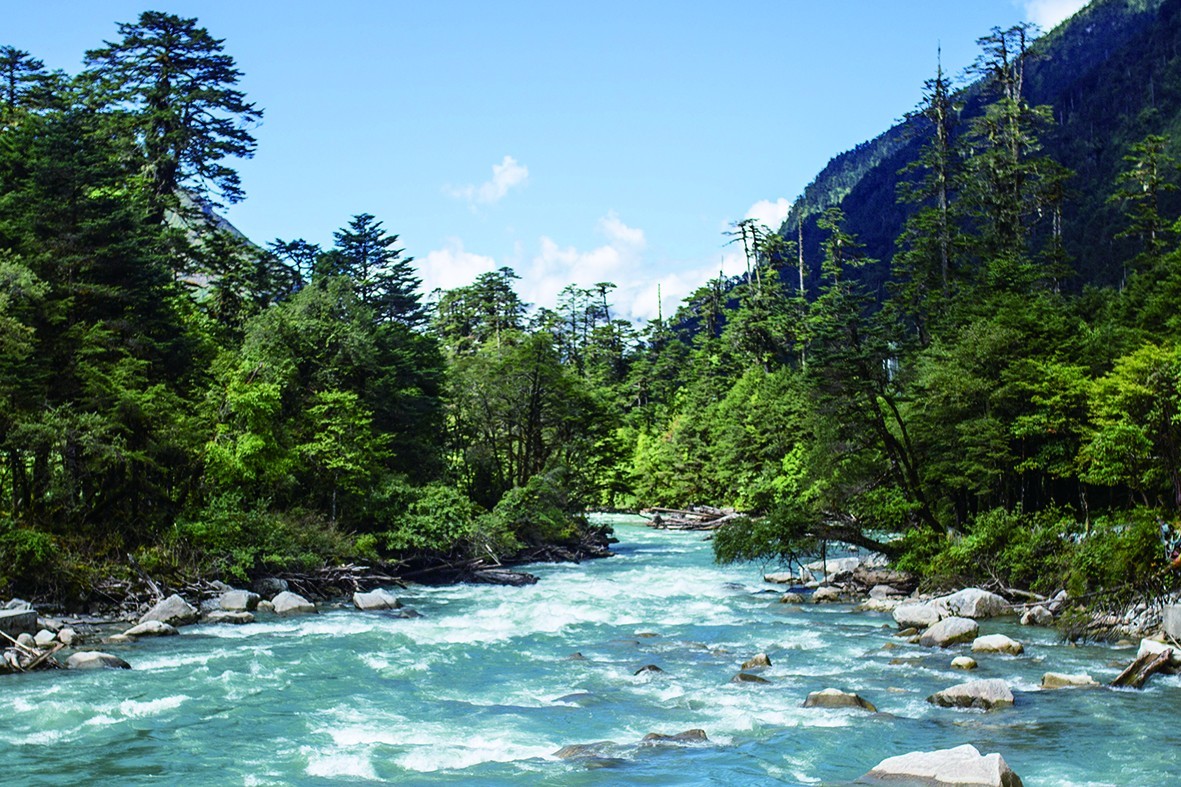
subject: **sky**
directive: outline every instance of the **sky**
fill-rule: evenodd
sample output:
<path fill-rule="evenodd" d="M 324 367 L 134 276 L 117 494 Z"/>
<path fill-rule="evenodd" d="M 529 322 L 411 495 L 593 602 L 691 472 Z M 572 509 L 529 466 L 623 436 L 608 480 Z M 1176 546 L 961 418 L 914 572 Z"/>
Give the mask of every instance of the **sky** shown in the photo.
<path fill-rule="evenodd" d="M 933 76 L 940 48 L 945 71 L 959 76 L 979 52 L 975 41 L 991 29 L 1030 20 L 1048 30 L 1082 6 L 1082 0 L 754 0 L 738 5 L 725 2 L 468 0 L 156 0 L 151 5 L 121 0 L 0 0 L 0 43 L 27 50 L 51 67 L 77 73 L 87 50 L 117 38 L 116 22 L 131 22 L 149 8 L 194 18 L 220 40 L 243 74 L 239 87 L 265 112 L 254 158 L 235 162 L 248 198 L 224 211 L 231 222 L 257 243 L 304 238 L 330 247 L 333 233 L 358 213 L 372 213 L 416 261 L 425 292 L 468 284 L 481 272 L 509 265 L 521 278 L 517 290 L 531 304 L 553 307 L 563 286 L 614 282 L 616 313 L 636 319 L 672 313 L 681 299 L 721 271 L 729 275 L 743 270 L 742 259 L 723 233 L 735 222 L 750 216 L 776 228 L 792 201 L 833 156 L 885 130 L 919 102 L 923 81 Z"/>

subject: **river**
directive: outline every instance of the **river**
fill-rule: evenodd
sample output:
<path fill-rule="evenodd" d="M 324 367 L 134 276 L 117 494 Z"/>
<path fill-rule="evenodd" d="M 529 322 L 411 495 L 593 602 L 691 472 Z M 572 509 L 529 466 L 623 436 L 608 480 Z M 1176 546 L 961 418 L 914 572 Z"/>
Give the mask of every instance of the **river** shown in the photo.
<path fill-rule="evenodd" d="M 409 784 L 662 785 L 842 784 L 854 780 L 888 755 L 974 743 L 982 752 L 999 751 L 1028 785 L 1181 784 L 1175 752 L 1181 738 L 1177 714 L 1181 678 L 1157 675 L 1143 691 L 1097 689 L 1037 690 L 1043 671 L 1086 672 L 1107 683 L 1135 650 L 1063 644 L 1052 631 L 985 620 L 982 633 L 1004 632 L 1026 643 L 1025 656 L 982 656 L 972 675 L 948 667 L 955 652 L 927 650 L 896 639 L 889 615 L 854 612 L 849 605 L 786 606 L 763 584 L 759 567 L 716 567 L 702 534 L 654 531 L 619 517 L 617 557 L 574 565 L 536 565 L 540 583 L 524 588 L 479 586 L 413 587 L 398 594 L 424 617 L 407 621 L 338 607 L 302 618 L 271 618 L 243 626 L 191 626 L 178 637 L 147 640 L 114 651 L 133 663 L 133 671 L 45 672 L 3 678 L 0 780 L 9 783 L 303 785 L 396 782 Z M 928 694 L 969 678 L 1009 679 L 1017 696 L 1016 707 L 991 713 L 937 708 L 924 701 Z M 860 693 L 880 712 L 803 709 L 806 694 L 831 686 Z M 760 651 L 769 654 L 768 684 L 732 684 L 741 662 Z M 693 728 L 706 730 L 708 743 L 640 745 L 645 733 L 675 733 Z M 558 760 L 551 755 L 562 746 L 612 740 L 595 760 Z M 634 674 L 651 663 L 664 671 Z"/>

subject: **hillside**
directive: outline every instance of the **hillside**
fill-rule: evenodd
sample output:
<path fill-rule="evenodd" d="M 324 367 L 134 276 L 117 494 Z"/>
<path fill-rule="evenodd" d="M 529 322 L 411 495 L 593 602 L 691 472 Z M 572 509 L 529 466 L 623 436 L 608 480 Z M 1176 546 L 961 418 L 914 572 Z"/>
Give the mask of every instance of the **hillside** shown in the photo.
<path fill-rule="evenodd" d="M 1045 151 L 1075 172 L 1064 220 L 1064 240 L 1078 274 L 1074 283 L 1116 284 L 1120 268 L 1108 261 L 1128 256 L 1127 250 L 1114 247 L 1116 207 L 1105 204 L 1129 145 L 1151 133 L 1169 134 L 1181 125 L 1181 60 L 1178 56 L 1178 40 L 1181 35 L 1181 1 L 1163 0 L 1097 0 L 1036 42 L 1034 59 L 1027 69 L 1026 93 L 1031 103 L 1051 105 L 1056 126 L 1044 136 Z M 779 231 L 790 239 L 796 237 L 799 222 L 803 220 L 805 256 L 815 272 L 819 263 L 817 216 L 825 209 L 838 204 L 846 212 L 848 229 L 859 237 L 870 257 L 889 261 L 907 210 L 895 200 L 900 170 L 913 160 L 931 132 L 908 118 L 873 139 L 833 158 L 805 189 Z M 959 95 L 964 105 L 959 128 L 980 111 L 979 82 L 962 87 Z M 867 273 L 870 284 L 879 289 L 889 275 L 888 266 L 877 266 Z M 1173 135 L 1172 152 L 1181 151 L 1181 135 Z"/>

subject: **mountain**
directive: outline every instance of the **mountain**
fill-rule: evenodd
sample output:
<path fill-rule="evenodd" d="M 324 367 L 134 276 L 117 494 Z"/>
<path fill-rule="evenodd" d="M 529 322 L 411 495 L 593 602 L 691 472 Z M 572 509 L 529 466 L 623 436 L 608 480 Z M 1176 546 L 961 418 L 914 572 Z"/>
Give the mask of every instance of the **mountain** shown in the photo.
<path fill-rule="evenodd" d="M 1124 259 L 1133 253 L 1131 247 L 1112 238 L 1121 226 L 1118 206 L 1106 204 L 1130 145 L 1151 133 L 1171 135 L 1170 153 L 1181 154 L 1181 0 L 1096 0 L 1033 44 L 1034 57 L 1026 69 L 1026 95 L 1031 104 L 1052 106 L 1055 126 L 1043 135 L 1044 151 L 1076 173 L 1069 185 L 1070 197 L 1063 220 L 1064 242 L 1077 270 L 1073 285 L 1118 283 Z M 907 118 L 875 138 L 833 158 L 797 200 L 779 232 L 794 239 L 803 222 L 804 252 L 816 279 L 820 258 L 817 219 L 824 209 L 840 205 L 847 217 L 847 229 L 858 236 L 869 256 L 889 263 L 909 206 L 897 204 L 898 171 L 914 160 L 931 132 L 919 121 Z M 980 82 L 963 87 L 959 96 L 964 105 L 959 128 L 982 111 Z M 889 277 L 889 264 L 867 269 L 866 283 L 879 291 Z M 1165 215 L 1181 213 L 1181 198 L 1174 192 L 1162 207 Z"/>

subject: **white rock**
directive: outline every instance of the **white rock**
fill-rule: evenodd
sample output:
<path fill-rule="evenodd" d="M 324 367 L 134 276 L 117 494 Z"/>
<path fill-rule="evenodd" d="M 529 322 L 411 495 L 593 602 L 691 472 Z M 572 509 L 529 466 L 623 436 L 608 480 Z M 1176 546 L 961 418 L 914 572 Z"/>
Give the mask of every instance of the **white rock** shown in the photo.
<path fill-rule="evenodd" d="M 1050 626 L 1053 622 L 1053 616 L 1051 612 L 1043 606 L 1038 605 L 1028 610 L 1022 615 L 1020 621 L 1021 625 L 1027 625 Z"/>
<path fill-rule="evenodd" d="M 238 589 L 234 589 L 224 593 L 219 597 L 218 604 L 221 610 L 233 612 L 251 611 L 255 609 L 261 599 L 260 595 L 250 591 Z"/>
<path fill-rule="evenodd" d="M 1022 781 L 1010 768 L 999 753 L 983 755 L 972 745 L 967 744 L 950 749 L 927 752 L 913 752 L 884 760 L 876 766 L 863 778 L 867 781 L 880 780 L 889 782 L 903 780 L 936 786 L 975 787 L 1023 787 Z"/>
<path fill-rule="evenodd" d="M 377 610 L 398 609 L 402 606 L 399 600 L 390 592 L 380 588 L 366 593 L 356 592 L 353 596 L 353 603 L 357 609 L 368 611 Z"/>
<path fill-rule="evenodd" d="M 72 628 L 66 627 L 61 630 L 58 634 L 58 640 L 67 646 L 71 646 L 77 643 L 80 638 L 76 631 Z"/>
<path fill-rule="evenodd" d="M 919 644 L 925 647 L 940 647 L 945 648 L 952 645 L 973 640 L 977 637 L 979 629 L 978 625 L 974 620 L 960 617 L 948 617 L 932 625 L 921 635 Z"/>
<path fill-rule="evenodd" d="M 272 600 L 275 613 L 279 615 L 284 615 L 314 613 L 317 611 L 314 604 L 300 595 L 290 591 L 283 591 L 275 596 Z"/>
<path fill-rule="evenodd" d="M 841 601 L 841 593 L 839 589 L 834 587 L 820 587 L 812 595 L 812 603 L 831 603 Z"/>
<path fill-rule="evenodd" d="M 155 636 L 173 636 L 179 633 L 177 629 L 173 626 L 158 620 L 147 620 L 131 628 L 124 632 L 124 636 L 132 638 Z"/>
<path fill-rule="evenodd" d="M 1004 653 L 1012 655 L 1020 655 L 1024 650 L 1022 643 L 1002 634 L 994 634 L 977 637 L 972 644 L 972 651 L 983 653 Z"/>
<path fill-rule="evenodd" d="M 33 635 L 27 632 L 22 632 L 16 639 L 18 644 L 26 648 L 32 648 L 36 647 L 36 641 Z"/>
<path fill-rule="evenodd" d="M 980 708 L 986 710 L 1011 706 L 1015 703 L 1011 689 L 1005 681 L 998 679 L 972 681 L 953 686 L 931 695 L 927 698 L 930 703 L 944 707 Z"/>
<path fill-rule="evenodd" d="M 970 670 L 976 669 L 979 666 L 976 660 L 968 656 L 959 656 L 953 659 L 950 666 L 955 669 Z"/>
<path fill-rule="evenodd" d="M 862 602 L 857 608 L 862 611 L 885 612 L 892 612 L 902 604 L 902 600 L 897 598 L 875 598 L 871 597 Z"/>
<path fill-rule="evenodd" d="M 942 610 L 927 602 L 915 604 L 904 604 L 894 608 L 893 617 L 901 628 L 926 628 L 938 622 L 945 616 Z"/>
<path fill-rule="evenodd" d="M 795 574 L 783 572 L 764 574 L 764 581 L 776 584 L 794 584 L 798 579 Z"/>
<path fill-rule="evenodd" d="M 885 598 L 893 596 L 905 596 L 905 593 L 889 585 L 879 584 L 871 588 L 868 594 L 870 598 Z"/>
<path fill-rule="evenodd" d="M 1048 672 L 1043 675 L 1040 686 L 1044 689 L 1053 689 L 1071 687 L 1096 687 L 1100 685 L 1088 674 L 1069 674 Z"/>
<path fill-rule="evenodd" d="M 130 669 L 130 665 L 121 658 L 106 653 L 95 651 L 86 651 L 72 654 L 66 661 L 66 668 L 71 669 Z"/>
<path fill-rule="evenodd" d="M 1010 614 L 1014 611 L 1004 598 L 996 594 L 976 588 L 968 588 L 949 595 L 934 599 L 931 603 L 946 611 L 946 615 L 976 619 L 981 619 Z"/>
<path fill-rule="evenodd" d="M 1140 643 L 1137 654 L 1137 659 L 1147 654 L 1158 655 L 1167 650 L 1171 650 L 1172 654 L 1169 661 L 1170 665 L 1174 667 L 1181 666 L 1181 653 L 1177 652 L 1181 649 L 1175 648 L 1164 643 L 1153 639 L 1145 638 L 1140 640 Z"/>
<path fill-rule="evenodd" d="M 52 644 L 57 639 L 57 635 L 53 632 L 46 629 L 41 629 L 34 637 L 34 641 L 37 647 L 46 647 Z"/>
<path fill-rule="evenodd" d="M 239 625 L 254 622 L 254 616 L 251 612 L 243 611 L 215 610 L 204 617 L 203 622 L 209 624 L 235 624 Z"/>
<path fill-rule="evenodd" d="M 173 626 L 180 626 L 195 623 L 199 616 L 198 610 L 178 595 L 174 594 L 158 603 L 138 620 L 142 623 L 155 620 L 163 622 Z"/>

